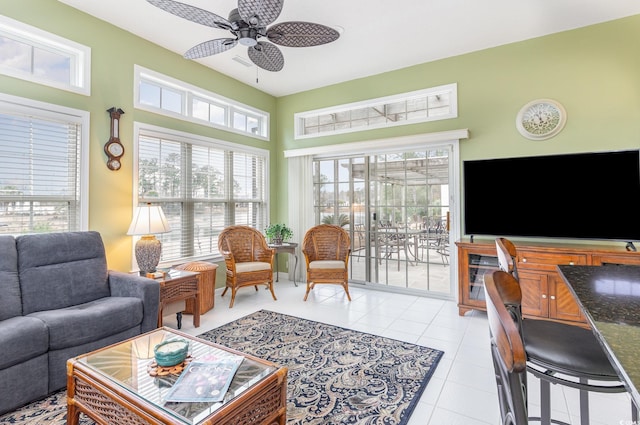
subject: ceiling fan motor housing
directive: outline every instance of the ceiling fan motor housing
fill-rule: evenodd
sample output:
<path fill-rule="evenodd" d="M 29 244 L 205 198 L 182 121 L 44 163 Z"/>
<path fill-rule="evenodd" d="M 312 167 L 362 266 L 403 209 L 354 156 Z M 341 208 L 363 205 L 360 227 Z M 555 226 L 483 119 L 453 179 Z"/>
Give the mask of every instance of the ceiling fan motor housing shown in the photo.
<path fill-rule="evenodd" d="M 257 36 L 258 32 L 253 28 L 240 28 L 237 32 L 238 38 L 238 42 L 243 45 L 249 47 L 257 45 Z"/>
<path fill-rule="evenodd" d="M 231 11 L 229 15 L 229 23 L 230 21 L 236 30 L 234 31 L 238 38 L 238 42 L 242 45 L 249 47 L 255 46 L 257 43 L 257 39 L 259 32 L 255 26 L 259 21 L 257 17 L 252 17 L 251 19 L 252 25 L 250 25 L 241 18 L 237 8 Z"/>

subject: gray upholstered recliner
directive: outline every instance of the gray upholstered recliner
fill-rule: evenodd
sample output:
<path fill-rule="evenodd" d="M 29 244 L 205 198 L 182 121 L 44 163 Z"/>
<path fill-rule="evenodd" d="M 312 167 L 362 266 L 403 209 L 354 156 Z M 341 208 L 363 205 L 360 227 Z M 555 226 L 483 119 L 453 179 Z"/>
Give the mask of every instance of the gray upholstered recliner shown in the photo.
<path fill-rule="evenodd" d="M 1 349 L 0 365 L 0 413 L 7 412 L 66 386 L 66 361 L 70 358 L 134 336 L 156 328 L 159 302 L 159 284 L 153 280 L 107 269 L 105 250 L 100 234 L 92 231 L 17 236 L 0 236 L 0 344 Z"/>

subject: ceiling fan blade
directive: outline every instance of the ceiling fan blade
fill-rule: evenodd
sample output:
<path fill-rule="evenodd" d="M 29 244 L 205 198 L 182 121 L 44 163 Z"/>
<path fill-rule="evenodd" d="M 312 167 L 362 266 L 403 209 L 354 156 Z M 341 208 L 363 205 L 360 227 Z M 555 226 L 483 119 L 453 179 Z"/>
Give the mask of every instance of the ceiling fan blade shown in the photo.
<path fill-rule="evenodd" d="M 238 12 L 243 20 L 253 26 L 267 26 L 276 20 L 280 14 L 283 6 L 283 0 L 238 0 Z"/>
<path fill-rule="evenodd" d="M 232 29 L 232 24 L 227 19 L 208 11 L 186 4 L 171 0 L 146 0 L 151 4 L 165 11 L 173 14 L 177 16 L 191 21 L 196 23 L 215 28 L 224 29 L 228 30 Z"/>
<path fill-rule="evenodd" d="M 299 21 L 294 21 L 290 22 L 285 22 L 274 25 L 267 30 L 266 35 L 270 41 L 279 45 L 290 47 L 309 47 L 329 43 L 338 39 L 340 35 L 336 30 L 327 26 L 319 24 Z"/>
<path fill-rule="evenodd" d="M 221 53 L 232 48 L 237 44 L 237 40 L 232 38 L 224 38 L 220 39 L 217 39 L 206 41 L 195 46 L 188 50 L 183 56 L 187 59 L 195 59 L 209 56 Z"/>
<path fill-rule="evenodd" d="M 274 72 L 280 71 L 284 65 L 284 58 L 280 50 L 274 45 L 270 43 L 260 41 L 254 46 L 248 48 L 248 57 L 258 66 L 266 70 Z"/>

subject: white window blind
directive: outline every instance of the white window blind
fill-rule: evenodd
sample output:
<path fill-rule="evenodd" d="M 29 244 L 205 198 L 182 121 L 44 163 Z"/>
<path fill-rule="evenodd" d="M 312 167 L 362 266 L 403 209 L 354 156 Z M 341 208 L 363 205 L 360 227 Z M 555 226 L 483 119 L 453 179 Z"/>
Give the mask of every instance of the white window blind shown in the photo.
<path fill-rule="evenodd" d="M 227 226 L 236 224 L 249 225 L 261 230 L 266 226 L 267 202 L 266 167 L 268 154 L 242 151 L 243 146 L 232 147 L 228 144 L 203 143 L 201 139 L 189 139 L 188 135 L 159 134 L 153 131 L 141 130 L 138 137 L 138 203 L 148 202 L 162 206 L 171 228 L 169 233 L 157 235 L 163 245 L 161 263 L 172 263 L 199 258 L 210 258 L 218 256 L 217 239 L 220 232 Z"/>
<path fill-rule="evenodd" d="M 16 235 L 30 233 L 39 233 L 81 230 L 80 177 L 81 125 L 76 122 L 15 112 L 9 113 L 0 111 L 0 233 Z"/>

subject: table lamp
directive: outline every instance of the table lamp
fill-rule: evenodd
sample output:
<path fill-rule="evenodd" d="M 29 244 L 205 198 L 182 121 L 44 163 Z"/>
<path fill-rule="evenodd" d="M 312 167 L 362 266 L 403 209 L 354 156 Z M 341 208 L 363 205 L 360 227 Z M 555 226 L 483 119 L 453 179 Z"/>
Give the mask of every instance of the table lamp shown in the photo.
<path fill-rule="evenodd" d="M 170 228 L 163 211 L 160 206 L 154 206 L 147 202 L 145 205 L 137 207 L 127 235 L 142 235 L 141 239 L 136 242 L 135 249 L 135 255 L 140 271 L 140 275 L 145 276 L 146 274 L 155 272 L 161 256 L 161 252 L 162 248 L 161 243 L 154 235 L 169 232 Z"/>

